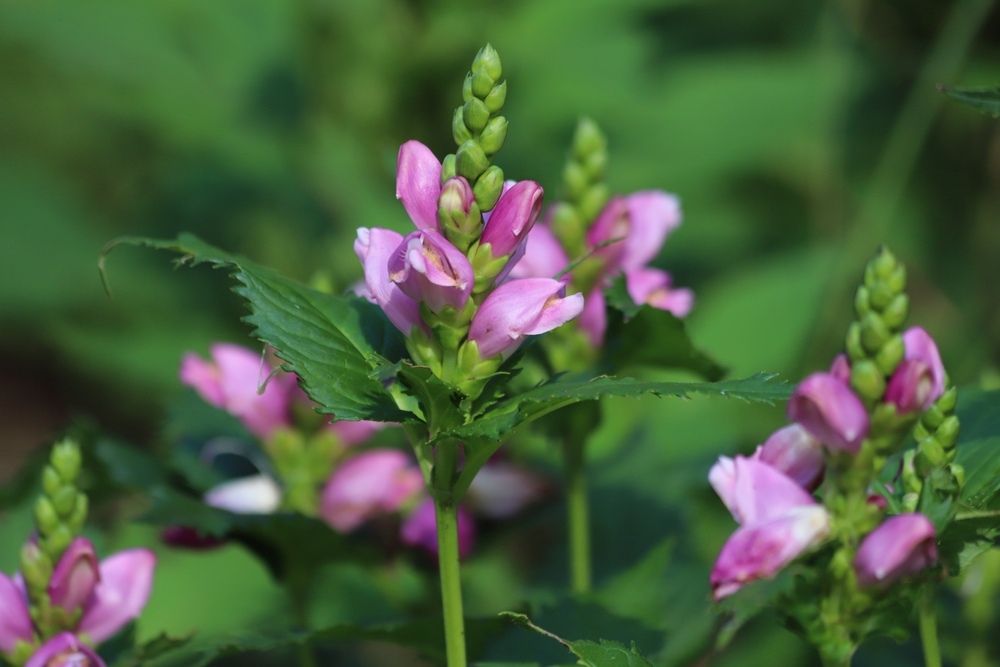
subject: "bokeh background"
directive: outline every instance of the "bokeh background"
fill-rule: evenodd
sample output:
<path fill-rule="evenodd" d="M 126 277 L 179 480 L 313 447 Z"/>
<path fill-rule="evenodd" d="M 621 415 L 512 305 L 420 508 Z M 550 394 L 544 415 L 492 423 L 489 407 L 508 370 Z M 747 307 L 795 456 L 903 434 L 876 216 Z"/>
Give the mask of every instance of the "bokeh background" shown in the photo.
<path fill-rule="evenodd" d="M 947 98 L 934 87 L 1000 84 L 1000 14 L 988 0 L 674 0 L 559 0 L 468 3 L 428 0 L 168 0 L 126 1 L 0 0 L 0 480 L 9 480 L 29 454 L 75 423 L 153 450 L 169 446 L 163 434 L 170 410 L 187 396 L 176 378 L 181 354 L 221 339 L 251 344 L 240 318 L 244 310 L 223 271 L 174 269 L 165 253 L 119 249 L 109 259 L 112 299 L 103 291 L 96 264 L 103 245 L 120 234 L 169 238 L 184 230 L 304 281 L 320 280 L 341 291 L 361 276 L 351 245 L 357 226 L 407 227 L 408 219 L 393 195 L 396 152 L 401 142 L 416 137 L 440 155 L 453 151 L 449 121 L 472 57 L 486 41 L 498 48 L 508 80 L 508 140 L 497 160 L 509 177 L 538 180 L 554 199 L 572 130 L 582 114 L 597 121 L 609 138 L 611 186 L 618 193 L 657 187 L 680 195 L 685 219 L 656 262 L 698 295 L 688 332 L 737 377 L 773 370 L 791 381 L 830 362 L 850 318 L 852 286 L 878 243 L 887 243 L 908 266 L 912 316 L 937 338 L 955 383 L 994 386 L 1000 357 L 1000 124 Z M 703 657 L 712 626 L 706 574 L 732 523 L 703 480 L 716 455 L 749 450 L 783 420 L 782 410 L 712 399 L 608 402 L 592 450 L 596 576 L 604 608 L 626 616 L 661 613 L 638 641 L 678 665 Z M 272 624 L 288 610 L 262 567 L 237 546 L 202 555 L 164 553 L 153 601 L 139 634 L 200 628 L 204 635 Z M 563 578 L 562 507 L 557 498 L 513 527 L 495 527 L 468 566 L 469 612 L 486 616 L 529 600 L 548 604 L 556 626 Z M 396 579 L 377 581 L 346 566 L 328 571 L 313 622 L 392 620 L 427 591 L 426 567 L 410 562 Z M 808 664 L 809 649 L 767 616 L 749 627 L 712 664 Z M 4 546 L 22 540 L 25 514 L 12 510 L 0 522 Z M 660 588 L 615 578 L 623 569 L 642 562 Z M 902 665 L 914 652 L 886 643 L 860 656 L 876 665 L 885 649 Z M 135 527 L 113 531 L 108 544 L 150 540 L 150 532 Z M 536 451 L 531 456 L 558 482 L 556 458 Z M 4 548 L 0 564 L 13 570 L 17 548 Z"/>

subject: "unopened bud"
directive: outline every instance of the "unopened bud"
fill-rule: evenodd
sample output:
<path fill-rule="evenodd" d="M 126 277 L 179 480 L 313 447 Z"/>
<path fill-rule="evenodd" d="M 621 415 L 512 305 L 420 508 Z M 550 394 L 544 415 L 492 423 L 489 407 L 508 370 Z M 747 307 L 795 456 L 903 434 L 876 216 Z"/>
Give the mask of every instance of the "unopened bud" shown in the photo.
<path fill-rule="evenodd" d="M 911 513 L 916 510 L 919 500 L 919 490 L 905 494 L 901 500 L 901 507 L 905 513 Z"/>
<path fill-rule="evenodd" d="M 905 356 L 905 346 L 902 337 L 897 333 L 885 343 L 878 351 L 875 356 L 875 362 L 882 373 L 886 376 L 891 376 Z"/>
<path fill-rule="evenodd" d="M 74 538 L 74 534 L 70 531 L 69 527 L 64 524 L 60 524 L 49 534 L 44 538 L 43 549 L 55 562 L 65 551 Z"/>
<path fill-rule="evenodd" d="M 869 294 L 869 290 L 864 285 L 860 285 L 856 291 L 854 302 L 855 313 L 859 318 L 868 313 L 871 309 Z"/>
<path fill-rule="evenodd" d="M 953 475 L 960 489 L 964 487 L 966 479 L 966 475 L 964 467 L 956 463 L 952 463 L 950 467 Z"/>
<path fill-rule="evenodd" d="M 882 316 L 883 320 L 890 329 L 897 330 L 901 329 L 908 315 L 908 296 L 904 293 L 898 293 L 882 311 Z"/>
<path fill-rule="evenodd" d="M 607 203 L 609 196 L 609 189 L 605 183 L 593 184 L 578 202 L 577 207 L 582 219 L 588 223 L 594 221 Z"/>
<path fill-rule="evenodd" d="M 494 208 L 502 193 L 503 189 L 504 177 L 502 169 L 496 165 L 492 165 L 480 176 L 473 188 L 474 195 L 479 208 L 483 212 L 490 211 Z"/>
<path fill-rule="evenodd" d="M 845 350 L 849 359 L 852 363 L 868 357 L 861 343 L 860 326 L 857 322 L 853 322 L 849 325 L 845 339 Z"/>
<path fill-rule="evenodd" d="M 875 310 L 882 311 L 887 307 L 897 293 L 891 289 L 889 285 L 885 282 L 879 281 L 872 286 L 869 290 L 869 300 L 870 304 Z"/>
<path fill-rule="evenodd" d="M 463 84 L 462 92 L 463 102 L 467 101 L 473 98 L 474 96 L 472 88 L 472 75 L 470 72 L 465 78 Z"/>
<path fill-rule="evenodd" d="M 507 91 L 507 85 L 505 80 L 499 84 L 494 86 L 493 88 L 483 101 L 487 109 L 493 114 L 499 113 L 503 107 L 505 102 Z"/>
<path fill-rule="evenodd" d="M 955 415 L 949 415 L 935 431 L 934 436 L 938 443 L 947 450 L 953 449 L 957 443 L 960 429 L 960 423 L 958 419 Z"/>
<path fill-rule="evenodd" d="M 875 277 L 884 280 L 888 279 L 895 272 L 899 265 L 893 253 L 883 246 L 879 248 L 876 258 L 870 261 L 869 265 Z"/>
<path fill-rule="evenodd" d="M 47 535 L 55 531 L 60 526 L 60 520 L 55 508 L 51 501 L 48 497 L 42 496 L 37 499 L 34 510 L 35 520 L 36 525 L 40 534 Z"/>
<path fill-rule="evenodd" d="M 860 337 L 863 347 L 870 353 L 875 353 L 886 343 L 891 334 L 879 316 L 871 312 L 860 318 Z"/>
<path fill-rule="evenodd" d="M 63 482 L 58 472 L 52 466 L 45 466 L 42 473 L 42 486 L 45 494 L 50 496 L 55 495 L 62 486 Z"/>
<path fill-rule="evenodd" d="M 56 511 L 60 517 L 65 517 L 71 514 L 76 504 L 77 490 L 71 486 L 63 486 L 54 494 L 50 494 L 53 505 Z"/>
<path fill-rule="evenodd" d="M 51 464 L 56 470 L 64 481 L 70 481 L 75 480 L 79 473 L 81 466 L 81 456 L 78 445 L 74 441 L 67 440 L 55 445 L 51 454 Z"/>
<path fill-rule="evenodd" d="M 884 393 L 886 384 L 884 375 L 875 363 L 867 359 L 862 359 L 852 364 L 850 386 L 864 400 L 870 402 L 878 401 Z"/>
<path fill-rule="evenodd" d="M 585 160 L 589 156 L 597 154 L 606 154 L 607 144 L 606 139 L 599 127 L 594 121 L 588 118 L 582 118 L 578 121 L 573 138 L 573 150 L 576 157 L 581 160 Z"/>
<path fill-rule="evenodd" d="M 567 198 L 573 200 L 579 199 L 586 191 L 590 182 L 584 170 L 578 161 L 571 160 L 566 163 L 563 172 L 563 180 L 566 190 Z"/>
<path fill-rule="evenodd" d="M 456 166 L 456 158 L 455 154 L 449 154 L 442 160 L 441 180 L 442 184 L 453 178 L 457 175 Z"/>
<path fill-rule="evenodd" d="M 906 281 L 906 273 L 904 265 L 898 265 L 896 269 L 886 281 L 894 292 L 901 293 L 905 289 Z"/>
<path fill-rule="evenodd" d="M 478 177 L 482 174 L 489 164 L 488 159 L 479 145 L 475 141 L 469 140 L 460 145 L 457 151 L 455 165 L 457 174 L 466 178 L 470 183 L 475 182 Z M 488 210 L 483 207 L 483 210 Z"/>
<path fill-rule="evenodd" d="M 954 411 L 957 401 L 957 388 L 953 386 L 948 388 L 936 402 L 934 406 L 946 413 Z"/>
<path fill-rule="evenodd" d="M 508 127 L 508 121 L 502 116 L 498 116 L 488 121 L 481 134 L 479 143 L 486 155 L 491 156 L 497 154 L 504 144 Z"/>
<path fill-rule="evenodd" d="M 467 127 L 464 120 L 464 106 L 462 107 L 457 107 L 453 116 L 452 127 L 453 138 L 457 146 L 473 138 L 471 133 Z"/>
<path fill-rule="evenodd" d="M 479 50 L 472 63 L 472 73 L 483 70 L 494 80 L 499 80 L 502 76 L 502 65 L 497 51 L 489 44 Z"/>
<path fill-rule="evenodd" d="M 471 72 L 471 86 L 473 95 L 477 98 L 482 99 L 486 97 L 491 91 L 496 81 L 485 69 L 479 69 Z"/>
<path fill-rule="evenodd" d="M 490 113 L 482 100 L 472 97 L 463 104 L 463 119 L 466 126 L 473 132 L 481 132 L 490 118 Z"/>

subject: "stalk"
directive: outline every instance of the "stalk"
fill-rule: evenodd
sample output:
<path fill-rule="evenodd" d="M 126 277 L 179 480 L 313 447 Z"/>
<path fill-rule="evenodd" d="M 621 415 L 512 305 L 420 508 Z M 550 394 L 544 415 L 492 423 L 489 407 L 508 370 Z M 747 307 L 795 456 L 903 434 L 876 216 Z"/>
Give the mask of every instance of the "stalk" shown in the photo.
<path fill-rule="evenodd" d="M 919 626 L 925 664 L 926 667 L 941 667 L 942 663 L 938 638 L 933 594 L 934 590 L 933 585 L 925 585 L 919 604 Z"/>
<path fill-rule="evenodd" d="M 581 594 L 590 592 L 592 585 L 590 542 L 590 514 L 585 459 L 585 441 L 567 437 L 563 442 L 563 449 L 566 480 L 568 546 L 571 589 L 574 594 Z"/>
<path fill-rule="evenodd" d="M 441 587 L 447 662 L 447 667 L 466 667 L 466 651 L 460 571 L 457 512 L 457 505 L 449 501 L 443 501 L 434 497 L 438 544 L 439 571 Z"/>

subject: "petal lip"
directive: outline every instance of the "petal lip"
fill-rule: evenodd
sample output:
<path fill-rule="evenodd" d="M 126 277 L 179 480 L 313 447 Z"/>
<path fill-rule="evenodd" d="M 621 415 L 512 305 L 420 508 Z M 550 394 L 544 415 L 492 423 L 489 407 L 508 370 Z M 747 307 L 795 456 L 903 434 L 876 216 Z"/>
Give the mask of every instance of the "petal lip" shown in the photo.
<path fill-rule="evenodd" d="M 29 660 L 25 663 L 25 667 L 48 667 L 53 664 L 62 667 L 106 667 L 106 663 L 90 648 L 72 633 L 64 631 L 50 638 L 35 651 Z"/>
<path fill-rule="evenodd" d="M 792 424 L 775 431 L 756 451 L 752 457 L 772 466 L 787 475 L 807 491 L 816 490 L 825 475 L 825 458 L 822 444 L 799 424 Z"/>
<path fill-rule="evenodd" d="M 625 197 L 630 222 L 628 234 L 620 261 L 622 269 L 626 271 L 640 268 L 657 256 L 669 234 L 681 224 L 681 212 L 679 199 L 675 196 L 659 190 L 648 190 L 633 193 Z"/>
<path fill-rule="evenodd" d="M 54 569 L 47 588 L 52 604 L 70 612 L 82 608 L 89 599 L 100 580 L 99 564 L 93 544 L 86 538 L 78 537 L 73 539 Z"/>
<path fill-rule="evenodd" d="M 100 563 L 101 583 L 95 588 L 93 596 L 86 606 L 77 628 L 78 633 L 87 635 L 92 643 L 99 644 L 110 638 L 128 623 L 139 615 L 146 604 L 151 593 L 156 555 L 145 547 L 118 552 Z"/>
<path fill-rule="evenodd" d="M 14 651 L 19 641 L 31 643 L 33 639 L 33 626 L 24 593 L 13 579 L 0 572 L 0 652 L 8 653 Z"/>
<path fill-rule="evenodd" d="M 390 280 L 388 265 L 390 260 L 397 251 L 403 241 L 403 236 L 395 231 L 377 228 L 359 228 L 355 249 L 359 257 L 363 257 L 362 263 L 368 293 L 396 328 L 408 336 L 414 327 L 418 327 L 425 331 L 429 331 L 419 315 L 419 304 L 407 295 L 394 283 Z"/>
<path fill-rule="evenodd" d="M 542 206 L 543 191 L 540 185 L 533 181 L 520 181 L 505 191 L 488 218 L 480 240 L 481 244 L 490 244 L 493 257 L 502 257 L 514 253 L 523 238 L 529 234 L 534 225 Z"/>
<path fill-rule="evenodd" d="M 937 562 L 936 532 L 933 523 L 924 515 L 916 512 L 889 517 L 861 542 L 853 564 L 860 586 L 874 588 L 883 588 L 904 577 L 915 574 Z"/>
<path fill-rule="evenodd" d="M 411 140 L 404 143 L 399 149 L 397 165 L 396 197 L 401 200 L 407 213 L 417 228 L 423 230 L 438 230 L 437 218 L 438 200 L 441 190 L 441 164 L 430 149 L 418 141 Z"/>
<path fill-rule="evenodd" d="M 857 453 L 869 430 L 869 418 L 866 410 L 860 400 L 846 384 L 832 374 L 822 372 L 809 375 L 796 388 L 788 404 L 788 417 L 799 424 L 831 450 Z"/>

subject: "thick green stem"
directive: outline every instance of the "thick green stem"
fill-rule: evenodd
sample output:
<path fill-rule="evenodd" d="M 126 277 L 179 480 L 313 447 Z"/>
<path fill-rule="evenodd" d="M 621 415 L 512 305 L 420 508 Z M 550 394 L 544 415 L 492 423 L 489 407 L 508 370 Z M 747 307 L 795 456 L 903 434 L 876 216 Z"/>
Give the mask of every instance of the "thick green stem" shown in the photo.
<path fill-rule="evenodd" d="M 568 439 L 563 442 L 564 463 L 566 477 L 568 546 L 571 589 L 573 593 L 578 594 L 590 592 L 592 585 L 590 539 L 590 519 L 585 457 L 585 444 L 582 440 Z"/>
<path fill-rule="evenodd" d="M 934 587 L 930 585 L 925 585 L 919 604 L 919 625 L 925 665 L 927 667 L 941 667 L 942 663 L 936 623 L 936 616 L 934 604 Z"/>
<path fill-rule="evenodd" d="M 435 509 L 438 543 L 439 572 L 440 576 L 444 621 L 447 667 L 465 667 L 466 661 L 465 636 L 460 571 L 457 513 L 457 505 L 435 498 Z"/>

